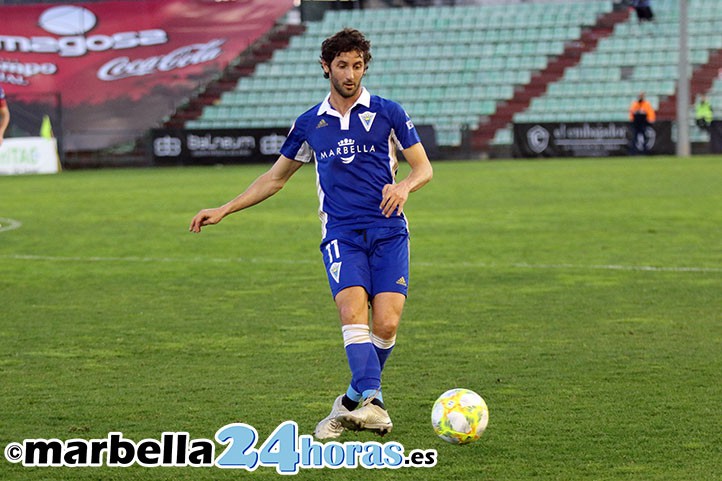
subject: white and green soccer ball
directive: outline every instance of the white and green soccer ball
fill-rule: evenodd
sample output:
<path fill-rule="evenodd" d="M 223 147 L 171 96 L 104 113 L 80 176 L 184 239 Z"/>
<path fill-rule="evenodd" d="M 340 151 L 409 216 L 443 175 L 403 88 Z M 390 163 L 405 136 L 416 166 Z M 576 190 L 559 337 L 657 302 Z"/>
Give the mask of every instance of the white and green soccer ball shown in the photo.
<path fill-rule="evenodd" d="M 479 439 L 487 426 L 489 415 L 487 405 L 481 396 L 468 389 L 456 388 L 447 391 L 440 396 L 433 405 L 431 419 L 434 430 L 441 439 L 453 444 L 465 444 L 473 442 Z"/>

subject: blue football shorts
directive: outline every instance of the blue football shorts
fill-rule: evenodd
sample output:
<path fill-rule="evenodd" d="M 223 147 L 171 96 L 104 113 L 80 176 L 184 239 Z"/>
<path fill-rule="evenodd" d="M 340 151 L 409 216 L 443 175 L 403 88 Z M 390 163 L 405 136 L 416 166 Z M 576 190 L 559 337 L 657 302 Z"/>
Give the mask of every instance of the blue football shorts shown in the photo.
<path fill-rule="evenodd" d="M 395 227 L 376 227 L 365 229 L 344 230 L 340 229 L 328 232 L 320 247 L 322 253 L 330 287 L 334 298 L 343 289 L 354 286 L 361 286 L 366 290 L 370 299 L 380 292 L 397 292 L 407 296 L 409 280 L 409 235 L 406 227 L 393 226 Z"/>

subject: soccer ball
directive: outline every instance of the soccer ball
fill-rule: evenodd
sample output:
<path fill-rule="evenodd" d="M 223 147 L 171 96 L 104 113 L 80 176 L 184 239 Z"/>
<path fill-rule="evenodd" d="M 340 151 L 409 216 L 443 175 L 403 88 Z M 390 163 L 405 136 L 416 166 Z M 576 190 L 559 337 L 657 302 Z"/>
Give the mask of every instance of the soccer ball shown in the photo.
<path fill-rule="evenodd" d="M 471 390 L 460 388 L 445 391 L 434 403 L 431 415 L 431 419 L 434 430 L 439 437 L 445 441 L 454 444 L 465 444 L 473 442 L 480 438 L 488 423 L 488 408 L 482 397 Z"/>

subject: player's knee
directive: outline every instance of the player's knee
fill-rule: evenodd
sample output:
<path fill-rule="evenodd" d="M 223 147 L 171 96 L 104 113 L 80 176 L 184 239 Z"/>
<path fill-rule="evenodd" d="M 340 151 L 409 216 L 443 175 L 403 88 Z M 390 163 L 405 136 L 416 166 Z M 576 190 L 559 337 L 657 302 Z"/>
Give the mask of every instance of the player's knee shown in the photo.
<path fill-rule="evenodd" d="M 375 336 L 379 338 L 384 340 L 388 340 L 392 339 L 396 337 L 396 328 L 383 328 L 385 329 L 374 328 L 373 332 Z"/>
<path fill-rule="evenodd" d="M 365 306 L 359 306 L 351 304 L 343 304 L 338 306 L 339 316 L 342 324 L 368 324 L 368 308 Z"/>
<path fill-rule="evenodd" d="M 400 318 L 397 317 L 391 318 L 378 318 L 374 317 L 373 322 L 373 334 L 378 337 L 385 340 L 391 339 L 395 338 Z"/>
<path fill-rule="evenodd" d="M 368 324 L 369 316 L 368 298 L 364 288 L 352 287 L 343 290 L 336 295 L 335 300 L 340 319 L 343 324 Z"/>

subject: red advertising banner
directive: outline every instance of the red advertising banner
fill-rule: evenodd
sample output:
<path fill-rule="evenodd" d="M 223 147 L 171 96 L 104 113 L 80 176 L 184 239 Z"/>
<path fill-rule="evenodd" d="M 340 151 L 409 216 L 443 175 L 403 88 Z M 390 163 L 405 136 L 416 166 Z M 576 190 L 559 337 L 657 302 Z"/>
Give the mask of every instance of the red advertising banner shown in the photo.
<path fill-rule="evenodd" d="M 153 127 L 181 101 L 202 84 L 218 74 L 234 58 L 273 26 L 274 22 L 292 7 L 293 0 L 149 0 L 145 1 L 111 1 L 62 5 L 36 4 L 24 6 L 0 6 L 0 84 L 5 89 L 11 111 L 15 102 L 32 110 L 42 109 L 48 98 L 59 98 L 62 106 L 62 119 L 63 145 L 65 151 L 93 150 L 134 138 L 138 133 Z"/>

